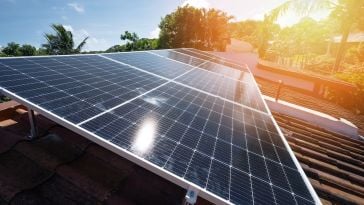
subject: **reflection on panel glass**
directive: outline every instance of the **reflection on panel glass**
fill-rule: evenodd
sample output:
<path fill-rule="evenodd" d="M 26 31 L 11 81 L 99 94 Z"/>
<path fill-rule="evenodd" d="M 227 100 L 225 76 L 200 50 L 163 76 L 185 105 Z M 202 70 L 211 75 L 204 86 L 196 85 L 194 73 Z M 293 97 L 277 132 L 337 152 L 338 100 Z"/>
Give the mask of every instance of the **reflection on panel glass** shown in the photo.
<path fill-rule="evenodd" d="M 207 61 L 197 58 L 187 55 L 176 52 L 172 50 L 152 50 L 154 51 L 149 51 L 151 52 L 164 57 L 168 58 L 184 63 L 188 64 L 192 66 L 198 66 L 206 62 Z"/>
<path fill-rule="evenodd" d="M 174 78 L 180 75 L 193 68 L 193 67 L 164 58 L 152 54 L 147 52 L 139 52 L 129 53 L 125 53 L 103 54 L 103 56 L 107 57 L 112 59 L 138 68 L 167 78 Z"/>
<path fill-rule="evenodd" d="M 141 123 L 133 140 L 132 145 L 130 149 L 135 153 L 141 156 L 147 155 L 149 151 L 150 151 L 154 144 L 155 139 L 157 134 L 157 122 L 156 122 L 151 118 L 146 117 Z"/>
<path fill-rule="evenodd" d="M 195 58 L 169 51 L 157 51 L 157 55 L 146 52 L 115 54 L 104 54 L 108 58 L 112 58 L 120 63 L 96 55 L 18 59 L 0 59 L 0 86 L 58 116 L 81 127 L 111 143 L 120 149 L 138 156 L 168 172 L 180 177 L 204 189 L 236 204 L 259 203 L 275 200 L 281 202 L 290 202 L 297 201 L 307 204 L 313 204 L 313 200 L 297 168 L 285 146 L 270 116 L 245 107 L 241 104 L 263 111 L 266 111 L 250 73 L 227 68 L 227 62 L 196 51 L 182 50 L 200 57 Z M 162 86 L 167 81 L 156 75 L 175 80 Z M 202 62 L 201 57 L 221 64 Z M 197 69 L 194 65 L 202 67 Z"/>
<path fill-rule="evenodd" d="M 162 84 L 165 80 L 127 66 L 116 63 L 96 55 L 85 55 L 87 56 L 45 57 L 22 59 L 0 59 L 0 71 L 3 75 L 0 76 L 0 86 L 18 94 L 28 100 L 74 123 L 79 123 L 104 111 L 116 106 L 149 90 Z"/>
<path fill-rule="evenodd" d="M 247 68 L 243 65 L 241 65 L 231 62 L 226 59 L 221 58 L 215 55 L 211 54 L 207 52 L 202 51 L 195 49 L 189 48 L 187 48 L 182 49 L 175 49 L 175 51 L 186 54 L 192 56 L 209 61 L 226 66 L 239 70 L 249 72 L 248 68 Z"/>
<path fill-rule="evenodd" d="M 176 81 L 193 87 L 204 91 L 221 97 L 250 107 L 264 112 L 267 112 L 263 101 L 260 95 L 257 87 L 253 81 L 249 82 L 244 82 L 231 78 L 221 76 L 214 73 L 203 71 L 205 70 L 195 69 L 187 74 L 176 79 Z M 239 76 L 235 76 L 236 79 L 244 79 L 245 75 L 250 75 L 250 73 L 240 72 Z"/>
<path fill-rule="evenodd" d="M 274 187 L 279 187 L 287 193 L 295 192 L 297 197 L 302 197 L 310 205 L 312 198 L 308 192 L 294 190 L 282 184 L 283 180 L 296 185 L 291 187 L 308 188 L 302 187 L 303 179 L 296 177 L 292 179 L 284 177 L 286 172 L 299 174 L 296 167 L 289 161 L 281 160 L 290 158 L 270 117 L 216 97 L 196 91 L 174 83 L 169 83 L 127 104 L 82 125 L 85 128 L 116 145 L 125 149 L 176 175 L 189 181 L 223 198 L 238 204 L 244 203 L 241 196 L 248 197 L 244 200 L 252 201 L 250 192 L 257 197 L 264 197 L 265 193 L 258 190 L 251 189 L 251 179 L 257 180 L 266 185 L 271 194 Z M 280 180 L 271 179 L 268 174 L 274 168 L 279 171 Z M 236 173 L 242 176 L 237 178 Z"/>

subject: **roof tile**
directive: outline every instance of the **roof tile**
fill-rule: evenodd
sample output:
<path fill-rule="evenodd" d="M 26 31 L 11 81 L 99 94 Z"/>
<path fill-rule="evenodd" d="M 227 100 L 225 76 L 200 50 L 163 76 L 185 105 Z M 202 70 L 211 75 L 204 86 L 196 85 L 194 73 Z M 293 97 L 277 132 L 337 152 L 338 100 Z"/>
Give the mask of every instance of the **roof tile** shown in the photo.
<path fill-rule="evenodd" d="M 57 205 L 63 205 L 65 204 L 70 205 L 74 205 L 79 204 L 85 205 L 102 204 L 97 199 L 86 193 L 81 189 L 74 185 L 72 183 L 56 174 L 51 178 L 44 183 L 36 187 L 36 188 L 25 191 L 17 195 L 11 202 L 11 204 L 16 204 L 23 205 L 26 201 L 26 204 L 33 205 L 37 205 L 41 204 L 44 205 L 48 204 Z"/>
<path fill-rule="evenodd" d="M 29 158 L 43 167 L 47 168 L 49 170 L 55 170 L 55 168 L 61 164 L 72 161 L 81 155 L 82 151 L 72 146 L 72 144 L 67 143 L 60 137 L 54 134 L 51 134 L 34 141 L 28 141 L 22 142 L 16 145 L 14 149 L 22 153 Z"/>
<path fill-rule="evenodd" d="M 25 139 L 24 137 L 5 130 L 4 129 L 0 129 L 1 142 L 0 145 L 0 153 L 6 152 L 7 151 L 12 148 L 15 144 L 24 139 Z"/>
<path fill-rule="evenodd" d="M 57 169 L 57 173 L 61 176 L 70 181 L 74 184 L 99 200 L 104 201 L 109 195 L 112 190 L 123 180 L 128 176 L 121 170 L 116 169 L 111 165 L 89 153 L 87 153 L 80 158 L 67 165 L 62 166 Z"/>
<path fill-rule="evenodd" d="M 143 169 L 138 169 L 133 172 L 121 186 L 119 186 L 117 190 L 106 202 L 112 201 L 116 197 L 123 196 L 133 201 L 137 204 L 180 204 L 186 193 L 184 189 L 179 187 L 172 184 L 166 180 L 148 171 Z"/>
<path fill-rule="evenodd" d="M 51 172 L 47 171 L 48 170 L 42 168 L 33 161 L 28 158 L 15 150 L 11 150 L 7 152 L 0 155 L 0 197 L 7 201 L 9 201 L 16 194 L 26 189 L 32 188 L 36 186 L 51 176 Z"/>

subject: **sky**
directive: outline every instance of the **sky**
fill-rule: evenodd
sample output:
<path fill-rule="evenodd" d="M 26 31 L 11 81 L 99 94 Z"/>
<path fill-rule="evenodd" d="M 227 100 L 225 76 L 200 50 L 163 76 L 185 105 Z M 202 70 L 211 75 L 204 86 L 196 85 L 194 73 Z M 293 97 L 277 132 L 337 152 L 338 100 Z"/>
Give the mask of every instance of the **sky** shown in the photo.
<path fill-rule="evenodd" d="M 105 50 L 114 45 L 122 43 L 120 39 L 120 34 L 127 30 L 131 32 L 135 32 L 141 37 L 152 38 L 157 37 L 159 32 L 158 25 L 162 17 L 169 13 L 173 12 L 178 6 L 182 6 L 188 4 L 196 7 L 215 8 L 222 10 L 235 17 L 235 21 L 250 19 L 262 19 L 265 13 L 276 7 L 287 0 L 179 0 L 72 0 L 68 1 L 58 0 L 0 0 L 0 46 L 6 46 L 7 43 L 12 42 L 23 44 L 30 44 L 36 47 L 40 47 L 42 43 L 45 43 L 44 34 L 51 32 L 50 24 L 56 23 L 64 25 L 66 29 L 72 31 L 76 43 L 81 42 L 84 37 L 89 36 L 87 43 L 84 50 L 88 51 L 93 50 Z M 292 13 L 289 13 L 277 21 L 282 25 L 285 26 L 298 22 L 301 17 L 296 16 Z M 318 20 L 326 16 L 328 12 L 321 12 L 312 16 Z"/>

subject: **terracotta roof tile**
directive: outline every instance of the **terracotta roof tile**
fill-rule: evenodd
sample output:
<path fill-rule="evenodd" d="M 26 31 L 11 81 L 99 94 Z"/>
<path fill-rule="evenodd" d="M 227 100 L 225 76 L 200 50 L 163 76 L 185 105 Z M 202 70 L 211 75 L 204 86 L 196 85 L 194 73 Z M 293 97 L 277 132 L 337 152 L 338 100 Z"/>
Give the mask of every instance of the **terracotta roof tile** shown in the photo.
<path fill-rule="evenodd" d="M 186 193 L 186 190 L 183 189 L 172 184 L 166 180 L 161 178 L 150 172 L 146 170 L 142 169 L 138 169 L 134 171 L 122 185 L 118 187 L 117 191 L 113 194 L 107 202 L 112 200 L 116 197 L 122 196 L 128 199 L 133 201 L 137 204 L 180 204 Z"/>
<path fill-rule="evenodd" d="M 49 170 L 53 171 L 61 164 L 75 160 L 78 156 L 82 154 L 82 150 L 74 148 L 71 144 L 65 143 L 62 138 L 54 134 L 50 134 L 44 137 L 43 137 L 38 140 L 34 141 L 25 141 L 17 144 L 14 148 L 16 151 L 20 152 L 41 166 Z"/>
<path fill-rule="evenodd" d="M 304 91 L 287 86 L 282 86 L 280 94 L 279 99 L 295 104 L 311 109 L 328 114 L 336 118 L 343 118 L 355 124 L 359 128 L 361 133 L 364 134 L 364 115 L 359 115 L 355 114 L 352 110 L 347 109 L 334 103 L 318 97 L 313 95 L 308 92 L 304 92 Z M 264 95 L 275 97 L 277 92 L 278 84 L 277 82 L 274 82 L 257 77 L 254 77 L 259 85 L 260 89 Z"/>
<path fill-rule="evenodd" d="M 1 142 L 0 145 L 0 153 L 6 152 L 7 151 L 13 147 L 17 143 L 22 140 L 26 140 L 25 139 L 24 137 L 13 133 L 5 130 L 4 129 L 0 129 Z"/>
<path fill-rule="evenodd" d="M 0 157 L 0 195 L 4 200 L 9 201 L 18 193 L 24 190 L 33 188 L 42 182 L 50 177 L 52 173 L 45 169 L 41 167 L 35 162 L 28 158 L 22 154 L 14 150 L 9 151 L 1 154 Z"/>
<path fill-rule="evenodd" d="M 65 204 L 70 205 L 83 204 L 88 205 L 101 204 L 101 202 L 73 184 L 72 183 L 56 174 L 45 182 L 41 184 L 33 189 L 30 189 L 18 194 L 11 202 L 11 204 L 15 204 L 23 205 L 25 201 L 26 204 L 43 205 L 49 204 L 56 205 L 63 205 Z"/>
<path fill-rule="evenodd" d="M 288 142 L 302 166 L 306 174 L 310 179 L 316 191 L 323 200 L 324 204 L 364 204 L 364 165 L 362 160 L 364 155 L 361 149 L 363 142 L 335 133 L 330 132 L 320 128 L 316 128 L 308 123 L 285 115 L 274 113 L 275 118 L 282 129 Z"/>
<path fill-rule="evenodd" d="M 62 166 L 57 169 L 57 174 L 58 174 L 72 183 L 82 189 L 89 194 L 101 201 L 104 201 L 109 195 L 112 190 L 117 187 L 120 182 L 128 176 L 120 170 L 116 169 L 111 165 L 89 153 L 85 153 L 83 156 L 67 165 Z"/>
<path fill-rule="evenodd" d="M 86 150 L 87 147 L 92 144 L 92 142 L 85 138 L 59 125 L 52 127 L 47 131 L 50 133 L 61 137 L 64 143 L 66 143 L 76 149 L 78 149 L 82 151 Z"/>

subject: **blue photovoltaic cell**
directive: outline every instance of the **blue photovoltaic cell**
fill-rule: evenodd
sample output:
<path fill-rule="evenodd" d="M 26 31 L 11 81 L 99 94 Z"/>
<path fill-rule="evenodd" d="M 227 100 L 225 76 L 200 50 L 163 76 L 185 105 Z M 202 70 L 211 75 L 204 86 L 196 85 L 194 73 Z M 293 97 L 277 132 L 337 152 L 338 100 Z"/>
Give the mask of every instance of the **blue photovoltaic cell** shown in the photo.
<path fill-rule="evenodd" d="M 207 92 L 221 97 L 250 107 L 267 113 L 263 100 L 260 96 L 257 86 L 253 82 L 249 83 L 236 80 L 229 78 L 213 73 L 198 69 L 196 69 L 187 74 L 176 79 L 175 81 L 180 82 L 184 84 Z M 241 74 L 243 79 L 243 75 L 250 75 L 250 73 L 242 72 Z"/>
<path fill-rule="evenodd" d="M 161 56 L 165 57 L 184 63 L 201 68 L 202 69 L 196 69 L 186 75 L 175 80 L 185 84 L 222 97 L 248 106 L 261 111 L 267 112 L 258 89 L 250 72 L 247 72 L 231 68 L 220 64 L 203 61 L 203 60 L 196 57 L 192 57 L 183 53 L 176 52 L 173 50 L 157 50 L 155 51 L 150 51 Z M 208 73 L 203 70 L 211 71 Z M 204 81 L 200 81 L 203 77 Z"/>
<path fill-rule="evenodd" d="M 179 62 L 185 63 L 190 65 L 193 66 L 198 66 L 206 62 L 205 60 L 194 57 L 170 50 L 152 50 L 154 51 L 149 51 L 151 52 L 164 57 L 175 60 Z"/>
<path fill-rule="evenodd" d="M 78 123 L 137 96 L 167 81 L 124 65 L 119 64 L 95 55 L 88 56 L 57 57 L 35 58 L 0 59 L 0 71 L 2 74 L 0 77 L 0 86 L 48 110 L 53 113 L 74 123 Z"/>
<path fill-rule="evenodd" d="M 121 149 L 138 156 L 154 164 L 167 172 L 172 173 L 198 186 L 203 190 L 216 195 L 235 204 L 314 204 L 313 199 L 279 133 L 267 111 L 251 73 L 240 66 L 207 53 L 192 49 L 177 49 L 157 51 L 54 57 L 12 58 L 0 59 L 0 87 L 8 93 L 12 93 L 72 123 L 77 131 L 81 127 Z"/>
<path fill-rule="evenodd" d="M 147 52 L 136 52 L 132 53 L 123 53 L 107 54 L 103 54 L 103 56 L 110 58 L 129 65 L 134 66 L 140 69 L 171 79 L 176 77 L 180 75 L 193 68 L 180 63 L 157 56 Z"/>
<path fill-rule="evenodd" d="M 231 67 L 226 66 L 222 64 L 211 61 L 206 61 L 206 59 L 204 59 L 198 58 L 198 54 L 196 57 L 188 55 L 182 52 L 177 52 L 174 50 L 156 50 L 154 51 L 149 51 L 151 52 L 158 55 L 180 62 L 193 66 L 196 66 L 202 69 L 203 69 L 237 80 L 244 81 L 248 83 L 253 83 L 254 80 L 250 72 L 246 69 L 235 69 Z"/>
<path fill-rule="evenodd" d="M 128 104 L 81 125 L 99 136 L 159 166 L 164 169 L 198 185 L 223 198 L 239 204 L 254 200 L 252 192 L 257 201 L 271 197 L 272 201 L 264 201 L 271 204 L 275 199 L 273 190 L 277 187 L 289 195 L 293 192 L 297 193 L 297 197 L 308 203 L 312 203 L 312 199 L 307 189 L 303 186 L 303 179 L 296 177 L 291 179 L 285 175 L 300 175 L 296 168 L 282 162 L 276 153 L 277 149 L 286 149 L 281 144 L 273 145 L 273 137 L 277 142 L 282 140 L 273 125 L 270 117 L 229 102 L 185 87 L 174 83 L 169 83 L 135 100 Z M 216 131 L 211 132 L 210 127 L 217 127 Z M 307 190 L 298 192 L 298 187 Z M 279 173 L 268 173 L 272 170 Z M 236 175 L 241 174 L 242 179 Z"/>
<path fill-rule="evenodd" d="M 237 63 L 231 62 L 228 60 L 209 53 L 207 52 L 201 51 L 196 49 L 188 48 L 187 49 L 183 48 L 184 49 L 175 49 L 174 51 L 182 53 L 195 57 L 219 64 L 232 68 L 242 71 L 246 71 L 247 72 L 249 71 L 248 68 L 242 65 L 238 65 Z"/>

